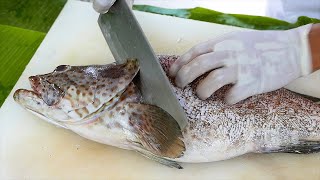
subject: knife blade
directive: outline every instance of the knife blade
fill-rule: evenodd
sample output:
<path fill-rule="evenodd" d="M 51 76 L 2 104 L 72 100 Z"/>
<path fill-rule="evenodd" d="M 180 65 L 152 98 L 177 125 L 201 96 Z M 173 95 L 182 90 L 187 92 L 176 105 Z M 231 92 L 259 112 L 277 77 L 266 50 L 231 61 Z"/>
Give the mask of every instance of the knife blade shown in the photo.
<path fill-rule="evenodd" d="M 145 103 L 156 105 L 170 114 L 178 123 L 182 130 L 187 124 L 187 119 L 184 111 L 180 105 L 178 100 L 174 93 L 169 81 L 158 60 L 155 55 L 153 50 L 142 30 L 131 9 L 127 4 L 125 0 L 117 0 L 108 12 L 99 16 L 98 23 L 110 49 L 117 63 L 125 63 L 127 58 L 137 58 L 140 66 L 139 80 L 140 88 Z"/>

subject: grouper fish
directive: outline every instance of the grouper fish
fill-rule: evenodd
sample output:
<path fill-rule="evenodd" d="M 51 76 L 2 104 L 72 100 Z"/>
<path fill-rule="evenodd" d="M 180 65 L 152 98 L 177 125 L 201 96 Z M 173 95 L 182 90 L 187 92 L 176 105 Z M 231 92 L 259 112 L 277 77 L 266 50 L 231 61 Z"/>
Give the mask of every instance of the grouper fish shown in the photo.
<path fill-rule="evenodd" d="M 275 91 L 253 96 L 234 105 L 228 105 L 224 100 L 225 95 L 231 85 L 224 86 L 205 101 L 199 99 L 195 93 L 195 87 L 201 81 L 200 77 L 183 89 L 177 88 L 171 80 L 174 91 L 187 116 L 188 125 L 182 130 L 173 117 L 165 111 L 158 107 L 144 102 L 139 91 L 138 85 L 135 81 L 139 68 L 138 60 L 129 59 L 123 64 L 117 64 L 78 66 L 63 65 L 59 66 L 51 73 L 28 77 L 33 90 L 19 89 L 14 93 L 14 100 L 24 108 L 45 120 L 55 125 L 72 131 L 83 137 L 100 143 L 138 152 L 147 157 L 169 167 L 182 168 L 179 162 L 196 163 L 224 160 L 248 153 L 271 153 L 276 152 L 306 154 L 320 151 L 320 105 L 283 88 Z M 178 56 L 158 56 L 165 73 L 176 59 Z"/>

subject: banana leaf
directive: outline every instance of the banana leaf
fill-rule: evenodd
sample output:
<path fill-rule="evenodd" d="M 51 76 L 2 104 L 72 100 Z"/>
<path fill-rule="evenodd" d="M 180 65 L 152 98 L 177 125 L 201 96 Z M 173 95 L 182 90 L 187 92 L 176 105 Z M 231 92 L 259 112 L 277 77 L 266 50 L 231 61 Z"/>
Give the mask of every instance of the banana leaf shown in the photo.
<path fill-rule="evenodd" d="M 31 30 L 42 32 L 48 32 L 51 26 L 62 9 L 67 0 L 0 0 L 0 25 L 6 25 L 14 27 L 18 27 Z"/>
<path fill-rule="evenodd" d="M 0 108 L 1 106 L 27 65 L 35 52 L 41 43 L 45 36 L 66 2 L 66 0 L 0 0 Z"/>
<path fill-rule="evenodd" d="M 5 25 L 0 25 L 0 73 L 0 106 L 10 92 L 17 80 L 20 76 L 26 66 L 45 36 L 45 33 L 41 32 L 24 29 Z"/>
<path fill-rule="evenodd" d="M 295 23 L 291 23 L 284 21 L 272 18 L 260 16 L 256 16 L 237 14 L 228 14 L 208 9 L 199 7 L 194 8 L 190 9 L 169 9 L 146 5 L 134 5 L 133 9 L 140 11 L 166 15 L 183 18 L 196 20 L 215 23 L 220 24 L 240 27 L 245 28 L 261 30 L 285 30 L 298 27 L 306 24 L 313 23 L 320 23 L 320 19 L 311 18 L 304 16 L 299 17 Z"/>

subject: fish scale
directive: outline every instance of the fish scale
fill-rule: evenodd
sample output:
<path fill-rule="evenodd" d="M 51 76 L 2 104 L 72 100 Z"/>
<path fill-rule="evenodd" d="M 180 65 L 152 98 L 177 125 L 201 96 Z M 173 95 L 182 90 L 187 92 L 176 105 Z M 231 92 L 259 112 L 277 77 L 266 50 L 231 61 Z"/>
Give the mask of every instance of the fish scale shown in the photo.
<path fill-rule="evenodd" d="M 173 87 L 180 100 L 181 104 L 186 111 L 188 117 L 194 117 L 189 121 L 189 125 L 186 131 L 182 131 L 187 142 L 191 142 L 189 145 L 192 149 L 190 154 L 191 158 L 187 160 L 181 158 L 181 161 L 187 162 L 191 159 L 196 159 L 197 153 L 207 154 L 207 161 L 213 159 L 220 160 L 225 159 L 225 152 L 220 152 L 216 149 L 204 149 L 197 144 L 215 144 L 221 141 L 225 142 L 226 146 L 234 150 L 229 152 L 229 157 L 237 156 L 246 153 L 242 151 L 236 151 L 236 149 L 246 149 L 248 153 L 257 151 L 260 147 L 268 145 L 267 139 L 273 142 L 270 148 L 277 149 L 279 148 L 278 144 L 289 145 L 298 141 L 285 141 L 290 137 L 295 137 L 291 139 L 297 139 L 309 137 L 316 135 L 313 139 L 320 139 L 320 132 L 319 128 L 320 122 L 320 107 L 314 103 L 294 94 L 292 92 L 282 89 L 276 91 L 255 96 L 232 106 L 227 105 L 223 99 L 231 86 L 223 87 L 207 100 L 203 101 L 198 98 L 195 93 L 195 88 L 201 79 L 200 78 L 182 90 L 174 86 Z M 175 56 L 160 56 L 165 71 L 168 72 L 168 67 L 179 57 Z M 210 139 L 203 138 L 201 131 L 206 131 L 209 129 L 216 129 L 215 133 L 221 135 Z M 193 118 L 199 113 L 198 109 L 208 109 L 205 119 Z M 307 128 L 307 124 L 314 126 L 313 133 L 310 133 Z M 299 109 L 294 115 L 290 113 L 292 108 Z M 234 144 L 237 139 L 242 139 L 242 143 Z M 221 110 L 227 108 L 227 110 L 218 114 L 216 110 Z M 241 134 L 245 134 L 247 138 L 238 135 Z M 197 109 L 189 112 L 188 109 L 193 109 Z M 314 113 L 315 117 L 309 117 Z M 250 118 L 253 114 L 255 118 Z M 192 91 L 192 95 L 188 94 Z M 281 103 L 277 102 L 281 99 Z M 235 117 L 237 121 L 233 121 Z M 217 124 L 220 128 L 216 128 Z M 253 106 L 255 108 L 248 108 Z M 298 133 L 293 132 L 298 131 Z"/>
<path fill-rule="evenodd" d="M 153 160 L 171 167 L 182 168 L 177 162 L 186 162 L 195 163 L 216 161 L 228 159 L 248 153 L 273 153 L 277 152 L 296 153 L 312 153 L 320 151 L 320 105 L 313 102 L 285 89 L 280 89 L 275 91 L 254 96 L 233 105 L 229 105 L 223 100 L 231 85 L 225 86 L 216 91 L 211 97 L 204 101 L 198 98 L 195 91 L 196 86 L 204 77 L 199 78 L 183 89 L 174 86 L 173 79 L 170 80 L 174 91 L 188 118 L 187 128 L 181 130 L 177 122 L 167 113 L 160 108 L 152 105 L 143 104 L 140 92 L 133 82 L 133 78 L 138 71 L 138 67 L 131 69 L 133 64 L 130 60 L 125 64 L 121 65 L 109 64 L 111 65 L 77 67 L 69 66 L 68 70 L 60 72 L 61 76 L 57 77 L 55 73 L 46 75 L 51 82 L 57 82 L 61 89 L 73 86 L 82 93 L 88 92 L 82 85 L 94 87 L 94 102 L 87 102 L 85 109 L 80 109 L 75 106 L 65 104 L 74 113 L 78 112 L 83 116 L 66 114 L 65 110 L 60 108 L 63 100 L 75 103 L 82 103 L 77 95 L 70 97 L 64 96 L 58 105 L 49 106 L 44 102 L 42 94 L 49 90 L 41 87 L 41 79 L 31 78 L 33 91 L 25 90 L 17 90 L 14 95 L 16 102 L 52 123 L 60 125 L 86 138 L 105 144 L 136 151 Z M 179 56 L 159 56 L 160 63 L 166 73 L 171 65 Z M 78 74 L 82 70 L 83 76 L 87 74 L 85 70 L 91 70 L 88 76 L 96 78 L 94 82 L 86 82 L 75 79 L 81 77 L 82 75 L 73 76 L 71 69 L 75 67 Z M 117 86 L 114 92 L 109 90 Z M 68 74 L 69 82 L 64 74 Z M 39 75 L 35 77 L 43 77 Z"/>

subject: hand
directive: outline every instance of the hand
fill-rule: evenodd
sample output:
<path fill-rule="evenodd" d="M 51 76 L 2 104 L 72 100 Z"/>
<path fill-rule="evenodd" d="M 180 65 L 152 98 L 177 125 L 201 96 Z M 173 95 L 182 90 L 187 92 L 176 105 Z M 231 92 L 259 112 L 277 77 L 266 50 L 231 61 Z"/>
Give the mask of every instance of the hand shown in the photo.
<path fill-rule="evenodd" d="M 102 14 L 107 13 L 110 8 L 115 2 L 117 0 L 93 0 L 93 7 L 97 12 Z M 131 8 L 133 5 L 133 0 L 126 0 L 126 1 Z"/>
<path fill-rule="evenodd" d="M 171 76 L 175 77 L 176 85 L 182 88 L 192 81 L 206 72 L 210 72 L 207 77 L 198 84 L 196 91 L 198 96 L 203 100 L 211 96 L 217 90 L 223 86 L 229 84 L 234 84 L 226 96 L 227 103 L 233 104 L 245 99 L 253 95 L 264 93 L 278 89 L 288 84 L 295 79 L 301 76 L 311 73 L 312 62 L 311 61 L 310 49 L 308 43 L 308 34 L 311 28 L 311 24 L 285 31 L 256 31 L 258 30 L 235 32 L 229 33 L 216 39 L 205 42 L 195 46 L 179 58 L 171 67 L 169 72 Z"/>

